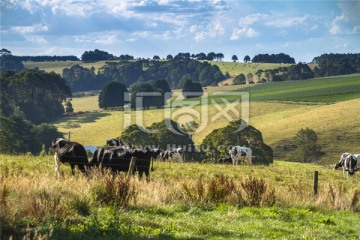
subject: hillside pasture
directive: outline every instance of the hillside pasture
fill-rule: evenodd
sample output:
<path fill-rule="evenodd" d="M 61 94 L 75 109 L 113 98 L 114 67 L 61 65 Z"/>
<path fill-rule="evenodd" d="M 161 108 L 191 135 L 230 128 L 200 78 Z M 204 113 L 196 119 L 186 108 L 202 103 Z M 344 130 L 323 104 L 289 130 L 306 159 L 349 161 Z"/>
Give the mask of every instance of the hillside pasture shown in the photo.
<path fill-rule="evenodd" d="M 283 238 L 288 239 L 331 239 L 344 238 L 348 239 L 360 237 L 357 226 L 360 219 L 360 197 L 358 183 L 359 176 L 348 179 L 339 171 L 333 171 L 328 168 L 310 164 L 289 163 L 276 161 L 271 166 L 237 166 L 191 163 L 180 164 L 176 163 L 155 162 L 155 171 L 151 173 L 150 183 L 132 177 L 127 183 L 121 176 L 114 178 L 109 175 L 102 175 L 96 171 L 86 178 L 77 173 L 75 177 L 71 176 L 70 168 L 62 165 L 63 175 L 59 180 L 54 171 L 53 156 L 38 157 L 1 155 L 0 168 L 0 180 L 1 233 L 8 237 L 12 235 L 17 239 L 25 235 L 30 239 L 34 235 L 43 239 L 111 239 L 115 238 L 138 239 L 156 238 L 161 239 L 216 239 L 220 238 L 241 239 Z M 256 197 L 246 193 L 240 184 L 250 183 L 252 179 L 258 180 L 258 184 L 265 184 L 265 191 Z M 313 171 L 319 171 L 319 188 L 317 198 L 313 192 Z M 112 195 L 120 187 L 128 187 L 137 191 L 128 195 Z M 120 205 L 119 196 L 131 196 L 126 205 Z M 233 182 L 232 192 L 224 192 L 224 185 Z M 253 199 L 260 199 L 259 206 L 252 205 Z"/>

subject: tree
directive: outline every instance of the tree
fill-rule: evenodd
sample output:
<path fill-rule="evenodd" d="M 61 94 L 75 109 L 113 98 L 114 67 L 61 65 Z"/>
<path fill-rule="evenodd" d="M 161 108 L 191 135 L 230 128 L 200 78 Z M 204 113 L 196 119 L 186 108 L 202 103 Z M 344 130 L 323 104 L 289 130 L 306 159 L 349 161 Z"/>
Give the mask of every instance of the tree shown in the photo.
<path fill-rule="evenodd" d="M 164 106 L 165 103 L 164 94 L 161 89 L 155 89 L 151 83 L 135 83 L 130 87 L 131 95 L 131 108 L 140 109 L 148 109 L 151 107 L 156 107 L 158 108 Z"/>
<path fill-rule="evenodd" d="M 100 109 L 101 108 L 117 107 L 124 106 L 125 103 L 127 103 L 129 97 L 128 96 L 128 91 L 125 85 L 116 81 L 115 81 L 108 83 L 102 90 L 98 99 Z"/>
<path fill-rule="evenodd" d="M 160 60 L 160 57 L 158 55 L 154 55 L 153 58 L 153 60 Z"/>
<path fill-rule="evenodd" d="M 250 61 L 251 60 L 249 56 L 247 54 L 244 58 L 244 62 L 246 63 Z"/>
<path fill-rule="evenodd" d="M 264 143 L 261 132 L 252 126 L 247 124 L 244 120 L 239 119 L 228 124 L 226 127 L 213 130 L 210 134 L 205 137 L 202 144 L 203 145 L 202 149 L 210 149 L 206 153 L 209 160 L 214 160 L 220 157 L 224 157 L 228 155 L 229 146 L 233 146 L 237 145 L 251 147 L 253 154 L 253 160 L 252 160 L 254 164 L 262 164 L 267 165 L 273 163 L 273 150 L 269 146 Z M 240 131 L 240 127 L 245 127 Z"/>
<path fill-rule="evenodd" d="M 215 56 L 215 58 L 218 59 L 216 60 L 221 62 L 224 57 L 224 54 L 220 53 L 217 53 Z"/>
<path fill-rule="evenodd" d="M 186 98 L 192 98 L 201 97 L 203 94 L 203 90 L 201 84 L 198 82 L 192 81 L 188 79 L 188 80 L 185 81 L 182 91 L 183 96 Z"/>
<path fill-rule="evenodd" d="M 170 55 L 167 55 L 166 59 L 168 60 L 172 60 L 173 58 L 173 56 L 169 54 Z"/>
<path fill-rule="evenodd" d="M 246 79 L 245 75 L 241 73 L 241 74 L 238 75 L 234 78 L 233 83 L 234 85 L 245 84 L 246 84 Z"/>
<path fill-rule="evenodd" d="M 318 141 L 318 137 L 314 130 L 313 130 L 309 128 L 304 128 L 306 129 L 300 129 L 297 133 L 295 137 L 295 140 L 297 148 L 295 152 L 295 156 L 303 162 L 306 163 L 312 161 L 310 160 L 315 161 L 321 156 L 321 148 L 317 141 Z"/>
<path fill-rule="evenodd" d="M 19 72 L 20 71 L 24 69 L 24 65 L 22 64 L 21 59 L 12 55 L 11 51 L 8 50 L 4 48 L 0 50 L 0 72 L 11 71 Z"/>
<path fill-rule="evenodd" d="M 253 83 L 253 74 L 252 73 L 248 73 L 246 77 L 248 81 L 249 84 Z"/>
<path fill-rule="evenodd" d="M 238 57 L 235 55 L 233 55 L 232 58 L 233 62 L 234 62 L 238 61 Z"/>
<path fill-rule="evenodd" d="M 68 113 L 73 113 L 74 110 L 71 102 L 72 99 L 70 99 L 66 101 L 65 106 L 65 112 Z"/>
<path fill-rule="evenodd" d="M 86 62 L 90 62 L 106 60 L 113 60 L 114 58 L 114 56 L 113 55 L 108 53 L 108 52 L 96 49 L 93 51 L 86 51 L 82 54 L 81 59 L 82 61 Z"/>
<path fill-rule="evenodd" d="M 257 78 L 258 78 L 258 82 L 261 82 L 261 76 L 264 71 L 262 69 L 258 69 L 255 74 L 256 74 Z"/>

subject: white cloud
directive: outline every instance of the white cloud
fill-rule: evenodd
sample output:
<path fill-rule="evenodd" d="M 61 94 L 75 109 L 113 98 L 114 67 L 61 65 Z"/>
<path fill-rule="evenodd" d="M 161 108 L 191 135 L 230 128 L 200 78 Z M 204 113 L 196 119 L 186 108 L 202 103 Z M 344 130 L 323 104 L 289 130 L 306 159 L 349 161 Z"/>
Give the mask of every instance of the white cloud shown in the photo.
<path fill-rule="evenodd" d="M 120 41 L 118 38 L 118 33 L 116 32 L 99 32 L 89 35 L 85 35 L 75 36 L 74 38 L 75 42 L 80 43 L 93 43 L 107 45 L 111 45 L 115 43 Z"/>
<path fill-rule="evenodd" d="M 195 37 L 194 38 L 196 42 L 199 42 L 205 40 L 209 38 L 214 38 L 219 37 L 225 34 L 225 27 L 223 26 L 224 22 L 219 19 L 216 19 L 204 27 L 198 25 L 198 26 L 193 25 L 193 26 L 190 27 L 190 31 L 191 33 L 195 33 Z"/>
<path fill-rule="evenodd" d="M 28 36 L 24 36 L 24 37 L 27 41 L 32 42 L 39 44 L 47 44 L 47 43 L 46 39 L 40 36 L 32 35 Z"/>
<path fill-rule="evenodd" d="M 306 24 L 306 21 L 311 17 L 308 15 L 293 17 L 289 17 L 282 15 L 276 14 L 272 14 L 272 15 L 256 13 L 257 14 L 251 14 L 239 19 L 239 25 L 242 26 L 249 26 L 258 23 L 268 26 L 280 28 L 287 28 L 292 27 L 297 25 Z"/>
<path fill-rule="evenodd" d="M 26 26 L 17 26 L 11 27 L 11 31 L 22 34 L 28 34 L 38 32 L 44 32 L 48 31 L 48 26 L 44 25 L 36 24 L 38 25 Z"/>
<path fill-rule="evenodd" d="M 259 36 L 259 33 L 254 29 L 250 27 L 251 28 L 245 27 L 242 27 L 238 28 L 234 28 L 232 34 L 230 38 L 230 40 L 237 40 L 242 37 L 245 36 L 243 37 L 253 38 Z"/>
<path fill-rule="evenodd" d="M 268 15 L 264 14 L 257 13 L 255 14 L 248 15 L 242 18 L 240 18 L 239 23 L 240 26 L 246 26 L 251 25 L 261 20 L 268 19 L 269 17 Z"/>
<path fill-rule="evenodd" d="M 342 33 L 341 27 L 340 26 L 341 22 L 345 21 L 345 16 L 343 15 L 339 16 L 337 16 L 332 22 L 331 27 L 329 31 L 331 35 L 336 35 Z"/>
<path fill-rule="evenodd" d="M 305 24 L 306 20 L 310 17 L 307 15 L 300 17 L 276 17 L 273 19 L 271 19 L 265 23 L 265 25 L 270 26 L 281 28 L 286 28 L 293 27 L 293 26 Z"/>

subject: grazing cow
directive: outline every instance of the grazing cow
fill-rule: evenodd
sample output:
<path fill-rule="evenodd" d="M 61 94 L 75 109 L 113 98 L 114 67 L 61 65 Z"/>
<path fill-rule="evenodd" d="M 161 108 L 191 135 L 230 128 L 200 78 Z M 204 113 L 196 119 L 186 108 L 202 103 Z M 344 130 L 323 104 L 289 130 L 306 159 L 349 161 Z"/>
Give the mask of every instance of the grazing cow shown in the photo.
<path fill-rule="evenodd" d="M 232 164 L 232 158 L 230 157 L 226 157 L 228 158 L 221 158 L 217 159 L 215 163 L 224 164 Z"/>
<path fill-rule="evenodd" d="M 184 161 L 184 152 L 183 148 L 173 148 L 175 149 L 170 149 L 166 150 L 161 154 L 161 158 L 165 161 L 168 161 L 173 159 L 177 162 L 183 163 Z"/>
<path fill-rule="evenodd" d="M 333 170 L 335 170 L 339 168 L 344 166 L 344 162 L 347 156 L 350 155 L 351 155 L 351 153 L 345 152 L 346 153 L 341 154 L 339 162 L 334 166 Z"/>
<path fill-rule="evenodd" d="M 88 159 L 87 154 L 85 148 L 80 143 L 68 141 L 62 138 L 59 138 L 51 142 L 53 143 L 51 147 L 54 154 L 55 166 L 55 170 L 57 173 L 58 177 L 60 177 L 60 163 L 71 166 L 71 171 L 74 176 L 74 169 L 76 165 L 80 171 L 86 176 L 86 167 L 88 163 Z"/>
<path fill-rule="evenodd" d="M 120 146 L 125 146 L 125 143 L 121 140 L 116 139 L 112 138 L 110 139 L 108 139 L 106 143 L 107 146 L 117 147 Z"/>
<path fill-rule="evenodd" d="M 248 165 L 252 165 L 252 151 L 250 147 L 247 147 L 235 146 L 229 151 L 232 161 L 233 165 L 238 165 L 238 161 L 241 160 L 247 160 L 248 164 Z"/>
<path fill-rule="evenodd" d="M 334 166 L 334 171 L 335 169 L 342 167 L 344 175 L 347 170 L 348 176 L 350 175 L 351 176 L 355 174 L 355 171 L 357 171 L 356 164 L 357 166 L 357 157 L 354 155 L 350 153 L 343 153 L 340 158 L 339 162 Z M 357 153 L 356 155 L 358 155 Z"/>
<path fill-rule="evenodd" d="M 138 171 L 140 178 L 145 173 L 147 179 L 149 180 L 149 171 L 150 167 L 151 159 L 156 158 L 160 154 L 160 150 L 156 149 L 152 150 L 148 149 L 143 150 L 139 149 L 129 149 L 123 146 L 117 147 L 110 147 L 106 146 L 104 147 L 99 147 L 95 152 L 93 157 L 90 162 L 91 165 L 100 166 L 98 167 L 111 169 L 113 173 L 120 172 L 128 172 L 131 160 L 132 157 L 136 157 L 136 161 L 134 171 Z"/>

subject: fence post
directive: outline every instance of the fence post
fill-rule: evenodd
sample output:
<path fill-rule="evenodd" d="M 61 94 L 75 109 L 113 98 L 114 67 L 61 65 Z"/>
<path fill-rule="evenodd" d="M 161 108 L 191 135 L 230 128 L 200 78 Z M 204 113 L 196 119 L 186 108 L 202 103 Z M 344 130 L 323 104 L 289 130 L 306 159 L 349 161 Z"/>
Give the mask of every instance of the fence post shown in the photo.
<path fill-rule="evenodd" d="M 69 130 L 68 135 L 68 141 L 70 141 L 70 134 L 71 134 Z"/>
<path fill-rule="evenodd" d="M 136 162 L 136 157 L 132 157 L 130 162 L 129 169 L 127 175 L 129 177 L 131 176 L 134 171 L 134 169 Z"/>
<path fill-rule="evenodd" d="M 316 198 L 318 194 L 318 171 L 315 171 L 314 174 L 314 197 Z"/>

